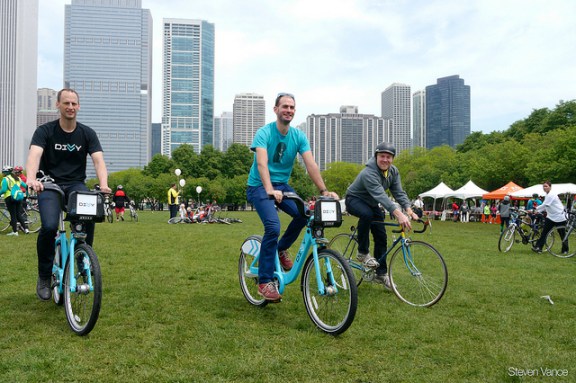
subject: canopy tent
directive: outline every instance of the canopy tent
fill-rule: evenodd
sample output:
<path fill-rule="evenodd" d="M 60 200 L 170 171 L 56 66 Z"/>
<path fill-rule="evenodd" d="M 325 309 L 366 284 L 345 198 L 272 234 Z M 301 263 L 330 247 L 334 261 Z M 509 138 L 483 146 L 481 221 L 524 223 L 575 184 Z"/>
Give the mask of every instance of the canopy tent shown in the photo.
<path fill-rule="evenodd" d="M 509 194 L 513 197 L 522 197 L 527 198 L 532 197 L 533 194 L 538 194 L 539 196 L 543 196 L 546 194 L 543 189 L 542 184 L 538 184 Z M 576 184 L 572 183 L 559 183 L 557 184 L 552 184 L 551 192 L 559 195 L 562 194 L 571 194 L 576 195 Z"/>
<path fill-rule="evenodd" d="M 455 192 L 443 182 L 440 182 L 437 186 L 430 190 L 426 192 L 419 194 L 421 198 L 429 197 L 433 199 L 432 210 L 436 216 L 436 199 L 443 199 L 446 194 Z"/>
<path fill-rule="evenodd" d="M 471 179 L 465 185 L 451 193 L 446 194 L 443 198 L 456 198 L 464 200 L 470 198 L 478 198 L 489 192 L 485 191 L 487 190 L 482 189 L 475 184 Z"/>
<path fill-rule="evenodd" d="M 509 195 L 514 192 L 522 190 L 523 188 L 511 181 L 509 183 L 491 192 L 482 195 L 482 199 L 493 200 L 502 200 L 505 196 Z"/>

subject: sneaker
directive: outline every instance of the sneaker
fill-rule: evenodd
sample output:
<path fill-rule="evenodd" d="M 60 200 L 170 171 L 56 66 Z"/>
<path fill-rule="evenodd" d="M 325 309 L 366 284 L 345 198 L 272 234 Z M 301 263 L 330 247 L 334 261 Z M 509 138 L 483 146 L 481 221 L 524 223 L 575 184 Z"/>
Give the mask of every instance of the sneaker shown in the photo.
<path fill-rule="evenodd" d="M 536 253 L 542 253 L 542 249 L 538 247 L 534 246 L 533 248 L 532 246 L 532 251 L 534 251 Z"/>
<path fill-rule="evenodd" d="M 379 262 L 373 257 L 368 253 L 368 254 L 357 253 L 357 258 L 365 267 L 370 268 L 376 268 L 379 266 Z"/>
<path fill-rule="evenodd" d="M 6 235 L 8 236 L 17 236 L 19 235 L 18 232 L 11 232 Z"/>
<path fill-rule="evenodd" d="M 258 289 L 258 294 L 264 298 L 266 300 L 275 302 L 280 301 L 282 297 L 281 296 L 278 291 L 277 288 L 276 284 L 273 282 L 269 282 L 267 283 L 259 284 Z"/>
<path fill-rule="evenodd" d="M 37 286 L 36 291 L 38 298 L 43 301 L 47 301 L 51 299 L 50 279 L 42 279 L 39 277 L 37 282 Z"/>
<path fill-rule="evenodd" d="M 385 274 L 381 275 L 377 275 L 374 277 L 374 281 L 377 283 L 384 285 L 385 288 L 391 291 L 392 291 L 392 285 L 389 278 L 388 274 Z M 394 287 L 396 287 L 395 284 Z"/>
<path fill-rule="evenodd" d="M 293 263 L 291 259 L 287 250 L 281 250 L 283 251 L 279 251 L 279 257 L 281 265 L 284 269 L 288 271 L 289 270 L 293 267 Z"/>

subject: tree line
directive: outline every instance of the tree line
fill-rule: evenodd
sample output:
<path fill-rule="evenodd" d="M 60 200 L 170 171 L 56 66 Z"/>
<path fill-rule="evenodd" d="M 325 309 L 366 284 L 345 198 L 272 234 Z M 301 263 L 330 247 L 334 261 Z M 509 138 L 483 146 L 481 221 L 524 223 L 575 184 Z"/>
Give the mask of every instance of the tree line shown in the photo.
<path fill-rule="evenodd" d="M 401 152 L 393 163 L 399 168 L 404 188 L 411 199 L 434 187 L 442 181 L 455 190 L 472 179 L 479 187 L 489 191 L 496 189 L 511 181 L 525 188 L 548 179 L 553 183 L 576 182 L 576 100 L 566 102 L 562 101 L 552 110 L 545 108 L 533 110 L 527 118 L 514 122 L 507 130 L 488 133 L 474 132 L 460 145 L 455 148 L 442 146 L 431 149 L 415 148 Z M 245 191 L 248 175 L 253 159 L 253 153 L 244 144 L 232 144 L 224 153 L 209 145 L 204 147 L 201 153 L 197 154 L 190 145 L 183 145 L 173 151 L 171 158 L 157 154 L 144 169 L 130 169 L 109 174 L 109 184 L 113 188 L 122 183 L 130 198 L 138 201 L 147 200 L 165 203 L 169 186 L 184 179 L 186 184 L 181 189 L 185 199 L 208 201 L 215 200 L 222 204 L 242 205 L 246 203 Z M 330 163 L 322 173 L 328 188 L 343 197 L 348 186 L 365 165 L 340 162 Z M 308 177 L 303 166 L 297 161 L 291 179 L 291 184 L 300 196 L 307 198 L 317 195 L 317 190 Z M 176 177 L 174 169 L 181 169 L 182 174 Z M 203 187 L 199 196 L 196 192 L 197 186 Z M 92 186 L 97 180 L 90 180 L 87 185 Z"/>

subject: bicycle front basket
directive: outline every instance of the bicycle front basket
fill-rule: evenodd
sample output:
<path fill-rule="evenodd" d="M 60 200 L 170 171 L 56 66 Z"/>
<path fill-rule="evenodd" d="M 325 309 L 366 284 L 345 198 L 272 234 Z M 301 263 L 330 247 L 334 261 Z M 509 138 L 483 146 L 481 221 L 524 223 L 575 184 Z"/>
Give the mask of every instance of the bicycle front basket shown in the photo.
<path fill-rule="evenodd" d="M 101 222 L 105 219 L 104 208 L 104 203 L 102 195 L 98 192 L 78 191 L 74 191 L 70 193 L 67 205 L 67 212 L 66 221 L 86 221 Z"/>
<path fill-rule="evenodd" d="M 341 205 L 339 201 L 331 198 L 320 197 L 315 203 L 314 212 L 314 222 L 317 226 L 326 227 L 340 227 L 342 223 Z"/>

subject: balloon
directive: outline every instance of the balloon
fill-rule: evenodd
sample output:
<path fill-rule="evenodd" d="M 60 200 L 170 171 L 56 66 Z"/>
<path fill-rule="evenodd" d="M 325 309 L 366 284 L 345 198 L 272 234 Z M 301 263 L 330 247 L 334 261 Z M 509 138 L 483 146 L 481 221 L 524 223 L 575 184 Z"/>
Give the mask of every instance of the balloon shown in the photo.
<path fill-rule="evenodd" d="M 179 183 L 181 187 L 184 187 L 186 183 L 184 179 L 180 179 Z"/>
<path fill-rule="evenodd" d="M 176 176 L 180 176 L 181 174 L 181 170 L 179 169 L 175 169 L 175 172 Z"/>
<path fill-rule="evenodd" d="M 197 186 L 196 189 L 196 191 L 199 195 L 202 191 L 202 187 L 201 186 Z"/>

